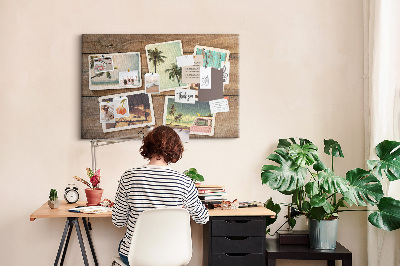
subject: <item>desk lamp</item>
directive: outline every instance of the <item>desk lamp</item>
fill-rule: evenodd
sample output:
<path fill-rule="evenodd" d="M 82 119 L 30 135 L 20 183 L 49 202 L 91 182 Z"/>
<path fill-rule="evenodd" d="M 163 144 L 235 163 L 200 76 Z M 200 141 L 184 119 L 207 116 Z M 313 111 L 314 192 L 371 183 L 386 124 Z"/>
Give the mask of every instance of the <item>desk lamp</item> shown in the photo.
<path fill-rule="evenodd" d="M 136 134 L 140 137 L 136 137 L 136 135 L 132 136 L 116 138 L 104 139 L 94 139 L 90 140 L 91 146 L 92 167 L 93 172 L 97 171 L 96 160 L 96 148 L 99 147 L 117 143 L 119 143 L 134 140 L 139 139 L 137 138 L 143 139 L 143 138 L 147 133 L 153 129 L 152 127 L 148 126 L 145 127 Z"/>

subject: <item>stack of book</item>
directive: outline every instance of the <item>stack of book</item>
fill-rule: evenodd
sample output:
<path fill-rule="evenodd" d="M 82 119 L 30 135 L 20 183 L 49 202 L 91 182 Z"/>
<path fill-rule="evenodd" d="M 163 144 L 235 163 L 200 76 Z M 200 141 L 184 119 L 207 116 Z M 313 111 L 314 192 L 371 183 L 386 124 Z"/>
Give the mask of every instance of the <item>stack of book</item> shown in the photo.
<path fill-rule="evenodd" d="M 199 184 L 201 185 L 196 185 L 197 189 L 198 189 L 199 197 L 203 204 L 208 205 L 221 204 L 222 200 L 226 200 L 226 192 L 224 187 L 219 185 L 205 185 Z"/>

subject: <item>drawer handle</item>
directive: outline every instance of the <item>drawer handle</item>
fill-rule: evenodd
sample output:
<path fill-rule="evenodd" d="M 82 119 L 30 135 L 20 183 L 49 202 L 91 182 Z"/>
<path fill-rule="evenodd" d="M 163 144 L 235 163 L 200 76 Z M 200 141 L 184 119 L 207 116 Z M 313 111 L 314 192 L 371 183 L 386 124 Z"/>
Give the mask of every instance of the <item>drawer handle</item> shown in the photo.
<path fill-rule="evenodd" d="M 251 253 L 225 253 L 226 256 L 233 257 L 245 257 L 249 255 Z"/>
<path fill-rule="evenodd" d="M 246 223 L 250 222 L 250 220 L 225 220 L 226 223 Z"/>
<path fill-rule="evenodd" d="M 234 236 L 230 236 L 232 237 L 224 237 L 228 240 L 245 240 L 249 238 L 249 237 Z"/>

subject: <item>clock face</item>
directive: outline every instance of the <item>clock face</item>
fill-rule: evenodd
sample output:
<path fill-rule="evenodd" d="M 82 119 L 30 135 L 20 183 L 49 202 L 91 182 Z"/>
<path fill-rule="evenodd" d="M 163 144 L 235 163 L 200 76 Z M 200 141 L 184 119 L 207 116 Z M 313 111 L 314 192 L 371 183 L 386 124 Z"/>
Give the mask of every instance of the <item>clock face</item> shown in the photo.
<path fill-rule="evenodd" d="M 79 197 L 79 195 L 77 191 L 75 190 L 68 190 L 65 194 L 65 199 L 66 199 L 68 203 L 74 203 L 78 201 Z"/>

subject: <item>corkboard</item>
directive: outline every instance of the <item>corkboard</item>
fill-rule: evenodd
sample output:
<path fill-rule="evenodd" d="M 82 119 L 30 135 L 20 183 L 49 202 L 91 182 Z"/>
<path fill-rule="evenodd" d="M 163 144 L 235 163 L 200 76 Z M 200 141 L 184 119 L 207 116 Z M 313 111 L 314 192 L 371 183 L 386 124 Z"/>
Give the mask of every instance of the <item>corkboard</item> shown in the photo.
<path fill-rule="evenodd" d="M 214 135 L 210 136 L 190 135 L 190 138 L 239 138 L 239 36 L 235 34 L 128 34 L 82 34 L 82 65 L 81 104 L 81 139 L 105 139 L 126 137 L 133 138 L 140 138 L 138 132 L 143 129 L 139 128 L 104 133 L 100 122 L 100 115 L 98 98 L 104 96 L 129 92 L 144 90 L 144 84 L 139 88 L 103 90 L 89 90 L 89 67 L 88 55 L 102 54 L 136 52 L 140 52 L 142 74 L 149 72 L 147 63 L 145 45 L 150 44 L 179 40 L 182 42 L 183 54 L 188 55 L 193 54 L 195 45 L 205 46 L 229 50 L 230 72 L 229 84 L 224 84 L 224 97 L 229 97 L 229 107 L 230 111 L 226 113 L 217 113 L 215 119 Z M 165 96 L 173 96 L 175 91 L 168 91 L 152 95 L 155 119 L 155 126 L 161 125 L 163 121 L 164 102 Z"/>

